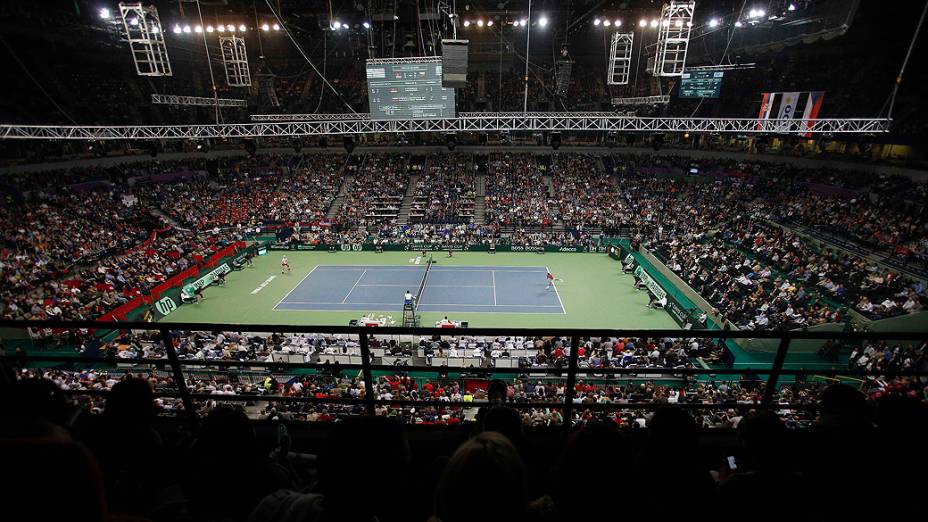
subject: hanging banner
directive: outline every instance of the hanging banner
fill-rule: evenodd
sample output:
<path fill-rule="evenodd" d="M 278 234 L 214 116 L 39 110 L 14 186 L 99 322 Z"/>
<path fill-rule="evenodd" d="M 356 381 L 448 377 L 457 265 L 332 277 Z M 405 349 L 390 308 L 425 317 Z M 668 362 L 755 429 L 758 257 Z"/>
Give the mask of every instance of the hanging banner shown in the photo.
<path fill-rule="evenodd" d="M 795 110 L 800 96 L 800 92 L 786 92 L 782 94 L 782 98 L 777 119 L 784 120 L 793 119 L 795 114 Z"/>
<path fill-rule="evenodd" d="M 811 129 L 815 120 L 818 118 L 821 108 L 825 92 L 823 91 L 813 91 L 809 93 L 808 101 L 807 99 L 802 119 L 805 120 L 805 125 L 807 129 Z M 812 134 L 810 131 L 802 135 L 806 138 L 811 138 Z"/>

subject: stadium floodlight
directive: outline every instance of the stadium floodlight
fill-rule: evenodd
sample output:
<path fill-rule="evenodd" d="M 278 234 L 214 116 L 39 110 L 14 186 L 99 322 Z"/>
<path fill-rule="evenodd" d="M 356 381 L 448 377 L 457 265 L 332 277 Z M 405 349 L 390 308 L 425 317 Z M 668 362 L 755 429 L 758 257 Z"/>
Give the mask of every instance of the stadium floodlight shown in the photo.
<path fill-rule="evenodd" d="M 199 34 L 203 32 L 203 30 L 202 26 L 198 25 L 197 24 L 194 28 L 194 32 Z"/>
<path fill-rule="evenodd" d="M 191 28 L 189 25 L 185 25 L 183 28 L 183 32 L 185 33 L 189 33 L 191 32 Z"/>
<path fill-rule="evenodd" d="M 232 24 L 228 24 L 226 27 L 226 29 L 230 32 L 235 32 L 236 30 L 235 26 Z"/>
<path fill-rule="evenodd" d="M 795 4 L 791 3 L 790 3 L 787 10 L 790 11 L 795 11 L 796 9 L 796 8 Z"/>
<path fill-rule="evenodd" d="M 245 25 L 244 24 L 240 24 L 238 28 L 240 32 L 246 32 L 247 29 Z"/>
<path fill-rule="evenodd" d="M 155 25 L 151 27 L 151 30 L 150 30 L 152 34 L 159 34 L 160 32 L 160 26 Z"/>
<path fill-rule="evenodd" d="M 615 27 L 620 27 L 622 25 L 622 21 L 620 19 L 616 19 L 614 23 Z"/>
<path fill-rule="evenodd" d="M 225 31 L 225 26 L 221 24 L 217 26 L 216 30 L 220 33 L 226 32 Z"/>
<path fill-rule="evenodd" d="M 465 27 L 469 27 L 470 25 L 471 24 L 469 20 L 465 20 L 463 23 L 464 28 Z"/>
<path fill-rule="evenodd" d="M 261 26 L 261 29 L 266 32 L 270 31 L 270 25 L 266 23 Z"/>
<path fill-rule="evenodd" d="M 546 27 L 548 24 L 548 19 L 544 16 L 543 16 L 539 19 L 538 23 L 540 27 Z"/>
<path fill-rule="evenodd" d="M 280 25 L 276 23 L 272 25 L 272 29 L 275 31 L 279 31 L 280 29 Z"/>
<path fill-rule="evenodd" d="M 520 20 L 519 25 L 522 27 L 526 27 L 528 24 L 528 20 L 524 18 Z"/>
<path fill-rule="evenodd" d="M 593 22 L 594 26 L 599 26 L 602 22 L 599 18 L 595 18 Z"/>
<path fill-rule="evenodd" d="M 714 18 L 710 20 L 708 25 L 709 25 L 710 28 L 714 28 L 718 27 L 719 23 L 718 19 Z"/>
<path fill-rule="evenodd" d="M 606 27 L 610 27 L 611 25 L 611 21 L 607 20 L 606 19 L 603 23 L 604 26 Z"/>
<path fill-rule="evenodd" d="M 370 23 L 366 21 L 362 23 L 362 26 L 366 29 L 370 29 L 371 27 Z"/>
<path fill-rule="evenodd" d="M 734 25 L 735 27 L 740 28 L 743 26 L 742 22 L 740 21 L 736 21 Z"/>
<path fill-rule="evenodd" d="M 641 27 L 643 28 L 647 26 L 647 22 L 645 19 L 641 19 L 639 22 L 639 27 Z"/>
<path fill-rule="evenodd" d="M 676 28 L 682 28 L 683 26 L 683 21 L 681 20 L 676 20 L 674 24 Z"/>
<path fill-rule="evenodd" d="M 99 15 L 101 19 L 107 20 L 111 18 L 111 13 L 109 9 L 107 8 L 101 8 L 99 11 Z"/>
<path fill-rule="evenodd" d="M 493 20 L 488 20 L 486 25 L 489 27 L 493 26 L 494 23 Z"/>
<path fill-rule="evenodd" d="M 182 31 L 182 29 L 180 25 L 175 25 L 173 29 L 173 32 L 176 34 L 180 34 Z"/>
<path fill-rule="evenodd" d="M 481 29 L 484 25 L 484 21 L 481 19 L 480 18 L 477 22 L 478 27 L 481 27 Z"/>
<path fill-rule="evenodd" d="M 138 26 L 139 22 L 139 19 L 137 18 L 131 18 L 127 21 L 129 21 L 129 25 L 134 26 Z"/>
<path fill-rule="evenodd" d="M 656 19 L 652 19 L 650 23 L 650 27 L 653 28 L 657 28 L 659 24 L 658 20 Z"/>
<path fill-rule="evenodd" d="M 214 28 L 213 26 L 209 25 L 206 28 L 206 32 L 209 33 L 213 33 L 215 29 Z"/>

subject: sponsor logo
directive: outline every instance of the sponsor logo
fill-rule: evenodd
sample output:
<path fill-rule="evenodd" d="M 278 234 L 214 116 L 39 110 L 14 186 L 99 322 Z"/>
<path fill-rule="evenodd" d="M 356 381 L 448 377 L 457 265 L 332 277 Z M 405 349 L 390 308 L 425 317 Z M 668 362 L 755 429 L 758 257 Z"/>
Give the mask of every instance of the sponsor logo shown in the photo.
<path fill-rule="evenodd" d="M 221 274 L 226 274 L 232 271 L 227 263 L 223 263 L 203 276 L 187 286 L 193 287 L 194 290 L 204 288 L 208 286 Z"/>
<path fill-rule="evenodd" d="M 511 245 L 511 251 L 516 252 L 543 252 L 545 247 L 541 246 L 516 245 Z"/>
<path fill-rule="evenodd" d="M 175 310 L 177 309 L 177 305 L 171 297 L 164 297 L 155 303 L 156 310 L 163 316 L 167 316 Z"/>
<path fill-rule="evenodd" d="M 358 243 L 354 244 L 341 244 L 340 247 L 341 251 L 346 251 L 344 252 L 353 251 L 358 252 L 363 250 L 363 244 Z"/>

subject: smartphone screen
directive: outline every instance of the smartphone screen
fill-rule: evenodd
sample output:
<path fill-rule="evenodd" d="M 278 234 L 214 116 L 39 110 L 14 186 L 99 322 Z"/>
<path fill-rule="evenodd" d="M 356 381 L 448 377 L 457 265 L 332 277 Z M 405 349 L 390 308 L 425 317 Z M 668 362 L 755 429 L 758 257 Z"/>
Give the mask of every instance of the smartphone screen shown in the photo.
<path fill-rule="evenodd" d="M 728 468 L 731 470 L 737 470 L 737 465 L 736 460 L 734 456 L 728 456 L 727 459 Z"/>

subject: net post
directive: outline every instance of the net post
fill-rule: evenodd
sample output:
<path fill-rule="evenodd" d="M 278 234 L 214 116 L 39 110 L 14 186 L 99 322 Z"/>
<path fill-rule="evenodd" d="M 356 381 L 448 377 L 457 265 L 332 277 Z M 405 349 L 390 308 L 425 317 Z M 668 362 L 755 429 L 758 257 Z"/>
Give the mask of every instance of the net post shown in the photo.
<path fill-rule="evenodd" d="M 362 359 L 362 368 L 365 390 L 365 403 L 368 415 L 375 415 L 375 399 L 373 389 L 373 384 L 371 356 L 369 345 L 369 340 L 368 333 L 362 331 L 359 335 L 360 348 Z"/>
<path fill-rule="evenodd" d="M 171 366 L 173 378 L 177 391 L 181 396 L 185 411 L 185 416 L 196 417 L 196 412 L 193 407 L 189 392 L 186 386 L 185 377 L 184 377 L 170 332 L 166 327 L 159 330 L 161 336 L 162 342 L 165 348 L 170 366 Z"/>
<path fill-rule="evenodd" d="M 576 382 L 576 377 L 578 362 L 578 355 L 580 340 L 579 335 L 571 335 L 570 350 L 568 360 L 567 383 L 565 391 L 565 402 L 563 424 L 563 434 L 565 439 L 568 437 L 572 429 L 573 402 L 574 396 L 574 389 Z"/>

